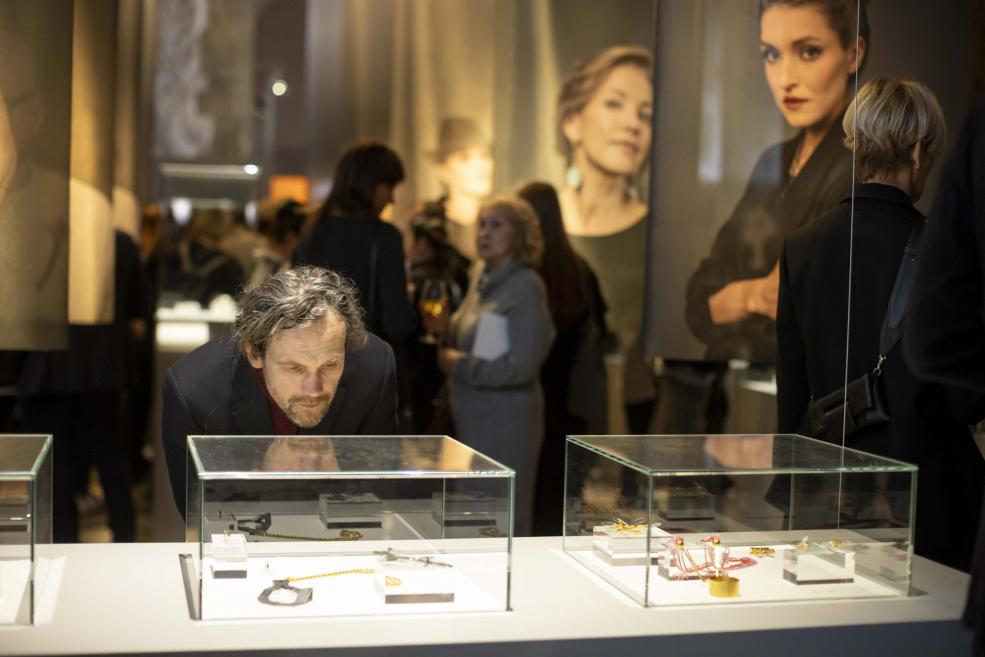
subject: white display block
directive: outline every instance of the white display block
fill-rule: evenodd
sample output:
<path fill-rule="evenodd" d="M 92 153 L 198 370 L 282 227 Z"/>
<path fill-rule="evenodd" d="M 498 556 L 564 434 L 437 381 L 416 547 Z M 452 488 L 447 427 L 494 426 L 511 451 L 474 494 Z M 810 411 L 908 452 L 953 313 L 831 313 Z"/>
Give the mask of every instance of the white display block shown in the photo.
<path fill-rule="evenodd" d="M 247 548 L 246 535 L 239 533 L 211 534 L 211 542 L 213 558 L 212 569 L 213 576 L 217 578 L 245 578 L 247 574 Z"/>
<path fill-rule="evenodd" d="M 647 527 L 645 523 L 634 523 L 615 522 L 595 526 L 593 530 L 593 547 L 596 554 L 613 566 L 630 565 L 641 565 L 647 563 Z M 664 540 L 671 535 L 659 528 L 659 523 L 655 523 L 650 526 L 649 538 L 651 542 Z M 658 556 L 656 550 L 651 550 L 651 563 L 656 563 Z"/>
<path fill-rule="evenodd" d="M 442 495 L 435 492 L 432 497 L 432 515 L 435 521 L 443 527 L 445 536 L 449 538 L 466 538 L 478 536 L 493 537 L 504 536 L 507 532 L 506 499 L 482 494 L 465 492 Z"/>
<path fill-rule="evenodd" d="M 360 493 L 356 494 L 338 493 L 324 493 L 319 495 L 320 518 L 327 529 L 380 529 L 382 525 L 383 504 L 381 499 L 373 493 Z"/>
<path fill-rule="evenodd" d="M 797 585 L 840 584 L 853 582 L 855 578 L 856 562 L 856 551 L 848 546 L 804 542 L 795 546 L 789 546 L 783 550 L 784 579 Z"/>
<path fill-rule="evenodd" d="M 384 565 L 374 576 L 376 590 L 382 597 L 385 604 L 442 603 L 454 602 L 456 577 L 454 568 L 449 564 L 445 567 L 410 567 L 403 565 Z"/>

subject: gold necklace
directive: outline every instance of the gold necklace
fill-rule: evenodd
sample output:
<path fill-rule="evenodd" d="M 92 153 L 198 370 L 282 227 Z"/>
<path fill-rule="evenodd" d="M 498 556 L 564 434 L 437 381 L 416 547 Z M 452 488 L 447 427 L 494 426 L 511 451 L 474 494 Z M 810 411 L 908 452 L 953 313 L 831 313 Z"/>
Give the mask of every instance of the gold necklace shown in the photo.
<path fill-rule="evenodd" d="M 341 529 L 338 537 L 318 537 L 270 532 L 272 517 L 270 513 L 263 513 L 250 518 L 236 519 L 235 524 L 228 528 L 245 532 L 249 535 L 270 538 L 277 538 L 286 540 L 319 541 L 335 542 L 340 541 L 356 541 L 362 538 L 363 534 L 357 530 Z"/>
<path fill-rule="evenodd" d="M 374 569 L 364 568 L 359 569 L 353 569 L 337 571 L 333 571 L 312 575 L 297 577 L 287 577 L 284 581 L 290 583 L 337 576 L 356 574 L 372 574 L 376 572 Z"/>
<path fill-rule="evenodd" d="M 339 541 L 356 541 L 362 538 L 362 533 L 356 530 L 341 529 L 338 537 L 316 537 L 300 535 L 274 533 L 261 529 L 250 530 L 245 528 L 246 532 L 252 535 L 270 538 L 278 538 L 288 540 L 315 541 L 326 541 L 330 542 Z"/>
<path fill-rule="evenodd" d="M 333 571 L 298 577 L 289 576 L 283 579 L 275 580 L 271 586 L 263 590 L 258 597 L 258 601 L 265 604 L 276 606 L 297 606 L 305 604 L 311 600 L 313 595 L 313 589 L 291 586 L 295 582 L 301 582 L 316 579 L 359 574 L 375 574 L 381 571 L 371 568 L 357 568 L 352 569 Z M 402 562 L 409 565 L 421 567 L 436 567 L 451 568 L 452 564 L 437 560 L 430 556 L 420 557 L 405 555 L 395 552 L 391 547 L 386 550 L 373 552 L 385 563 Z M 400 586 L 402 582 L 401 578 L 384 574 L 384 584 L 388 587 Z M 287 602 L 274 599 L 270 596 L 279 591 L 287 591 L 295 597 Z"/>
<path fill-rule="evenodd" d="M 288 577 L 284 579 L 274 580 L 271 586 L 263 590 L 258 597 L 259 602 L 274 606 L 299 606 L 310 602 L 313 596 L 313 589 L 294 587 L 291 583 L 306 581 L 315 579 L 358 574 L 375 574 L 377 570 L 368 568 L 359 568 L 338 571 L 334 571 L 299 577 Z M 397 577 L 385 575 L 384 581 L 386 586 L 390 587 L 402 585 L 402 581 Z M 278 591 L 285 591 L 294 596 L 293 600 L 283 601 L 272 598 Z"/>

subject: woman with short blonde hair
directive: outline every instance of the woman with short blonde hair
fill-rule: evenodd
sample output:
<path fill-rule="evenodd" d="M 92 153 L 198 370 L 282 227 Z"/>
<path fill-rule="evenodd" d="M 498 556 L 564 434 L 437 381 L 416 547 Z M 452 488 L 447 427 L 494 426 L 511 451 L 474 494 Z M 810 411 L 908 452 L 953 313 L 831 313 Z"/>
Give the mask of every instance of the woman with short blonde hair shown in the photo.
<path fill-rule="evenodd" d="M 922 155 L 937 158 L 942 154 L 947 140 L 945 120 L 941 109 L 933 93 L 920 82 L 879 78 L 864 85 L 847 110 L 843 120 L 846 147 L 855 150 L 855 169 L 857 177 L 863 181 L 895 175 L 910 164 L 914 149 L 919 148 Z"/>
<path fill-rule="evenodd" d="M 913 205 L 921 197 L 936 156 L 946 143 L 944 122 L 934 95 L 920 83 L 880 78 L 864 85 L 847 111 L 843 125 L 856 152 L 856 184 L 853 192 L 829 213 L 789 235 L 782 246 L 777 329 L 779 350 L 777 370 L 778 428 L 781 433 L 808 433 L 831 442 L 918 465 L 920 494 L 916 501 L 915 553 L 960 569 L 969 567 L 975 528 L 960 519 L 978 517 L 985 480 L 985 465 L 968 428 L 983 418 L 982 398 L 960 397 L 940 386 L 921 381 L 908 366 L 899 344 L 882 342 L 886 313 L 898 281 L 905 252 L 916 246 L 918 260 L 927 254 L 917 238 L 927 219 Z M 892 517 L 909 512 L 890 491 L 873 496 L 857 482 L 840 493 L 855 503 L 842 507 L 841 522 L 864 522 L 871 530 L 879 526 L 878 505 Z M 866 422 L 863 404 L 823 401 L 846 399 L 846 383 L 870 386 L 889 418 L 877 423 Z M 905 314 L 900 329 L 905 336 L 908 325 Z"/>

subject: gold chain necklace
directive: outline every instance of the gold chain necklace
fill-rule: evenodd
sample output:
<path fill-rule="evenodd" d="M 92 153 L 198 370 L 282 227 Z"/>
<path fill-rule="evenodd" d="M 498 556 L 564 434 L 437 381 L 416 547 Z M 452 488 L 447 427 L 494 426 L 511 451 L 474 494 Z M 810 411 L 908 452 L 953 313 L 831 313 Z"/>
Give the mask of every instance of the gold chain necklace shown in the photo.
<path fill-rule="evenodd" d="M 277 538 L 286 540 L 317 541 L 333 542 L 342 541 L 354 541 L 359 540 L 364 536 L 360 531 L 348 529 L 341 529 L 338 537 L 319 537 L 269 532 L 272 522 L 272 517 L 270 513 L 264 513 L 253 517 L 236 519 L 235 525 L 231 525 L 229 529 L 233 529 L 245 532 L 249 535 L 270 538 Z"/>
<path fill-rule="evenodd" d="M 264 604 L 276 606 L 299 606 L 310 602 L 313 596 L 313 589 L 294 587 L 291 583 L 323 578 L 361 574 L 375 574 L 377 570 L 368 568 L 340 570 L 299 577 L 288 577 L 284 579 L 274 580 L 272 585 L 262 591 L 258 597 L 258 601 Z M 285 602 L 271 598 L 279 591 L 285 591 L 293 595 L 293 599 Z M 385 585 L 389 587 L 402 585 L 402 581 L 397 577 L 385 575 Z"/>
<path fill-rule="evenodd" d="M 318 574 L 299 577 L 287 577 L 284 581 L 289 583 L 298 582 L 315 579 L 354 574 L 372 574 L 376 572 L 374 569 L 366 568 L 359 569 L 355 569 L 336 571 L 332 571 Z"/>
<path fill-rule="evenodd" d="M 273 533 L 263 529 L 243 529 L 251 535 L 269 538 L 278 538 L 288 540 L 315 541 L 326 541 L 330 542 L 341 541 L 356 541 L 362 538 L 362 533 L 356 530 L 341 529 L 338 537 L 316 537 L 300 535 Z"/>
<path fill-rule="evenodd" d="M 297 606 L 305 604 L 311 600 L 313 595 L 313 589 L 294 587 L 291 583 L 339 576 L 363 574 L 375 574 L 381 571 L 371 568 L 356 568 L 296 577 L 289 576 L 283 579 L 274 580 L 272 585 L 262 591 L 258 598 L 261 603 L 277 606 Z M 427 556 L 421 557 L 405 555 L 395 552 L 391 547 L 386 550 L 373 552 L 385 563 L 402 562 L 409 565 L 424 567 L 431 567 L 452 568 L 451 564 Z M 400 586 L 403 582 L 400 578 L 390 575 L 384 575 L 384 584 L 388 587 Z M 291 600 L 287 601 L 274 600 L 271 595 L 279 591 L 287 591 L 295 597 Z"/>

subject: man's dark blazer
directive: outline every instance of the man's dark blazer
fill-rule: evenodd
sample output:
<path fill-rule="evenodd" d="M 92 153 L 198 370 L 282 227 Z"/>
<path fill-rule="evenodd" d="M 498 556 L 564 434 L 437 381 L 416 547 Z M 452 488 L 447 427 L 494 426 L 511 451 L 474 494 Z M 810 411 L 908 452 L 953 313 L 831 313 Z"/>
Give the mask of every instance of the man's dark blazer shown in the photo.
<path fill-rule="evenodd" d="M 162 440 L 177 508 L 184 514 L 186 490 L 186 444 L 188 435 L 271 435 L 273 430 L 266 398 L 253 368 L 231 339 L 225 338 L 209 343 L 184 356 L 168 370 L 164 387 Z M 397 433 L 395 361 L 391 346 L 370 333 L 367 344 L 362 348 L 347 352 L 344 369 L 331 405 L 324 419 L 316 427 L 300 429 L 302 435 L 388 435 Z"/>
<path fill-rule="evenodd" d="M 930 221 L 923 240 L 928 250 L 927 257 L 920 258 L 914 283 L 913 300 L 916 304 L 910 327 L 903 340 L 907 356 L 917 374 L 930 379 L 964 386 L 972 390 L 985 391 L 985 93 L 982 93 L 961 130 L 941 176 Z M 974 655 L 985 655 L 985 513 L 980 518 L 970 587 L 964 621 L 976 630 Z"/>
<path fill-rule="evenodd" d="M 779 431 L 804 434 L 806 409 L 810 401 L 840 389 L 845 384 L 846 334 L 849 319 L 848 292 L 851 283 L 851 327 L 848 339 L 848 380 L 856 379 L 874 368 L 878 357 L 880 330 L 905 247 L 913 227 L 924 220 L 903 191 L 886 185 L 863 184 L 856 187 L 852 233 L 852 198 L 845 199 L 834 211 L 789 235 L 781 257 L 777 327 L 779 351 L 777 368 Z M 985 467 L 967 426 L 982 418 L 984 396 L 918 380 L 903 358 L 903 350 L 897 345 L 883 366 L 882 387 L 891 422 L 858 431 L 846 439 L 847 446 L 919 465 L 915 546 L 918 553 L 966 567 L 973 543 L 973 519 L 977 518 L 985 475 Z M 905 336 L 913 303 L 911 298 L 902 330 Z M 921 244 L 917 262 L 931 254 Z"/>

